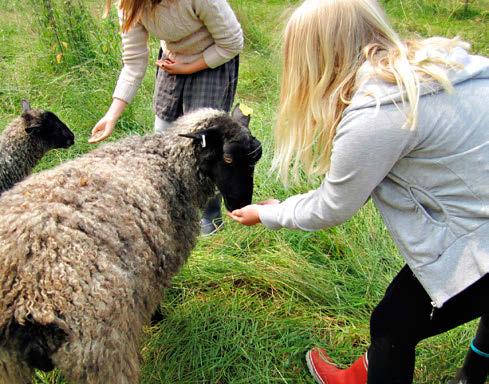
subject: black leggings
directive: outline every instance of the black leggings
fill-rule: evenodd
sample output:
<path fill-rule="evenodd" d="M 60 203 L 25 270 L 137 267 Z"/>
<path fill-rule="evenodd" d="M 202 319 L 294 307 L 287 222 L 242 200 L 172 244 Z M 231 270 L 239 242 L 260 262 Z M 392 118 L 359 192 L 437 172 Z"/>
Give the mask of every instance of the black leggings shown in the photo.
<path fill-rule="evenodd" d="M 368 373 L 368 384 L 412 384 L 415 360 L 415 347 L 423 339 L 445 332 L 471 320 L 481 317 L 481 320 L 475 343 L 478 349 L 489 353 L 489 275 L 486 275 L 465 290 L 448 301 L 440 308 L 433 309 L 430 298 L 410 269 L 406 265 L 394 279 L 388 288 L 384 297 L 372 313 L 370 325 L 371 339 L 371 345 L 368 351 L 369 368 Z M 489 365 L 489 359 L 483 358 L 484 364 Z"/>

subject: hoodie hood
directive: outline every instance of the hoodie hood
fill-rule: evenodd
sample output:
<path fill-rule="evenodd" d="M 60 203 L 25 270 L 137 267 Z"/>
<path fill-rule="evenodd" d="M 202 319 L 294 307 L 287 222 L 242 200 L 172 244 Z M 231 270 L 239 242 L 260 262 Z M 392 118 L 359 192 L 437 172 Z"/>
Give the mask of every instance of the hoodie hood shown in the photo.
<path fill-rule="evenodd" d="M 369 62 L 365 62 L 358 71 L 357 78 L 363 83 L 355 93 L 349 106 L 345 109 L 344 114 L 356 110 L 365 108 L 376 107 L 381 105 L 398 103 L 407 98 L 404 93 L 400 92 L 399 87 L 395 84 L 388 83 L 376 77 L 372 66 Z M 489 79 L 489 58 L 475 55 L 470 55 L 466 50 L 461 47 L 455 47 L 443 56 L 450 62 L 460 64 L 460 67 L 448 70 L 448 77 L 453 86 L 472 79 Z M 438 92 L 442 89 L 440 85 L 433 81 L 421 82 L 420 97 L 424 95 Z"/>

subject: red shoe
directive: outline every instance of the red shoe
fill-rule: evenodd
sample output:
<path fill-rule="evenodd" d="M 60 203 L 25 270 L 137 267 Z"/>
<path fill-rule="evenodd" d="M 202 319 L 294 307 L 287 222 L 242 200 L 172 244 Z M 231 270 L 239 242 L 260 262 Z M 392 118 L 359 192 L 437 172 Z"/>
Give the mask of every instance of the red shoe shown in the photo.
<path fill-rule="evenodd" d="M 336 367 L 324 349 L 318 348 L 314 348 L 307 352 L 306 357 L 307 365 L 311 373 L 318 384 L 367 384 L 367 373 L 368 363 L 366 359 L 366 354 L 361 356 L 349 369 L 342 370 Z"/>

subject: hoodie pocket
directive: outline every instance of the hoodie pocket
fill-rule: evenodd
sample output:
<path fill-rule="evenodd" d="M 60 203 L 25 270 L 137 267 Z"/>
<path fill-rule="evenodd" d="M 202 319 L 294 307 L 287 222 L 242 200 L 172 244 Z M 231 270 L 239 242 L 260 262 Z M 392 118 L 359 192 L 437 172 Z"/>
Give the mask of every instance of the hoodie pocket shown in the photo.
<path fill-rule="evenodd" d="M 447 226 L 448 215 L 445 209 L 438 199 L 427 191 L 417 186 L 409 186 L 408 190 L 411 197 L 414 202 L 418 208 L 427 219 L 434 224 L 440 226 Z"/>

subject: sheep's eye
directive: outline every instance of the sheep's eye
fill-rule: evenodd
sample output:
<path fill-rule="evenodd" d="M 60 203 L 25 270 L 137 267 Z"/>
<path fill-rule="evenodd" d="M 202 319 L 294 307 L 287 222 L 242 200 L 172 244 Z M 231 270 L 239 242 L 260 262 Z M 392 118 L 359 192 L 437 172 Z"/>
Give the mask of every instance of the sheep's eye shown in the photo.
<path fill-rule="evenodd" d="M 233 159 L 232 155 L 226 153 L 223 155 L 223 159 L 225 163 L 229 164 L 233 163 Z"/>

